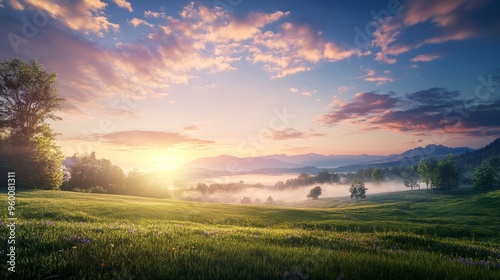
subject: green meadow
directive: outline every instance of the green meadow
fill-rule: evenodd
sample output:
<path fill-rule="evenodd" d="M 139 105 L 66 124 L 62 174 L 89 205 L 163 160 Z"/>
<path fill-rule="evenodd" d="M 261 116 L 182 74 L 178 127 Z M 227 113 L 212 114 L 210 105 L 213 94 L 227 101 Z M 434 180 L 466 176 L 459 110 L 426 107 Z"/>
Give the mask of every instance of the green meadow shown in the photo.
<path fill-rule="evenodd" d="M 21 191 L 16 194 L 16 260 L 14 273 L 7 271 L 8 249 L 7 195 L 2 193 L 2 224 L 0 231 L 2 269 L 0 279 L 335 279 L 500 279 L 500 190 L 478 194 L 469 189 L 461 189 L 449 194 L 430 194 L 424 190 L 372 195 L 366 199 L 356 202 L 346 198 L 337 198 L 303 201 L 296 205 L 278 206 L 237 205 L 189 202 L 172 199 L 156 199 L 125 196 L 54 191 Z"/>

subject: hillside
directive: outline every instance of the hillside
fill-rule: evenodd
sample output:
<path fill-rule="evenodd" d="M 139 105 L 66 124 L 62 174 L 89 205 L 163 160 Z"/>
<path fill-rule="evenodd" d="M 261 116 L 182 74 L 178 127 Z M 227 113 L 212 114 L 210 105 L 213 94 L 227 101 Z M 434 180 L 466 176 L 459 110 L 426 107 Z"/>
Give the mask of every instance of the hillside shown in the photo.
<path fill-rule="evenodd" d="M 500 220 L 496 212 L 500 191 L 478 194 L 468 190 L 450 195 L 432 195 L 423 191 L 375 195 L 357 203 L 346 198 L 324 199 L 303 202 L 310 208 L 196 203 L 167 199 L 153 199 L 123 196 L 49 191 L 21 191 L 15 196 L 19 202 L 16 248 L 20 263 L 16 266 L 18 279 L 289 279 L 291 275 L 301 275 L 311 279 L 497 279 L 500 275 L 498 224 Z M 0 244 L 5 244 L 8 227 L 0 227 Z M 8 271 L 2 269 L 0 277 L 6 279 Z M 4 194 L 2 203 L 8 202 Z"/>
<path fill-rule="evenodd" d="M 498 138 L 492 142 L 484 147 L 476 150 L 467 152 L 461 155 L 456 158 L 457 164 L 466 174 L 470 173 L 478 166 L 484 161 L 492 157 L 500 157 L 500 138 Z"/>

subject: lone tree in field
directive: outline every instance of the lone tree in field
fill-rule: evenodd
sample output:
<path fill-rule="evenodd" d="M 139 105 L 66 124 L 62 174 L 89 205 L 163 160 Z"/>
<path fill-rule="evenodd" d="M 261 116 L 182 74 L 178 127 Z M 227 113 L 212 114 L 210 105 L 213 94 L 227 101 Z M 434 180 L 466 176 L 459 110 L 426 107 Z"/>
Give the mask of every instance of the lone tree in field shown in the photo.
<path fill-rule="evenodd" d="M 59 147 L 54 144 L 56 135 L 45 121 L 49 119 L 60 120 L 55 114 L 61 107 L 64 99 L 58 96 L 56 86 L 56 73 L 47 73 L 42 65 L 34 60 L 28 63 L 17 58 L 0 61 L 0 179 L 10 171 L 16 171 L 16 183 L 19 187 L 49 189 L 58 189 L 62 183 L 63 174 L 62 163 L 63 157 Z"/>
<path fill-rule="evenodd" d="M 274 200 L 273 199 L 271 196 L 269 196 L 266 201 L 265 204 L 270 205 L 274 204 Z"/>
<path fill-rule="evenodd" d="M 365 187 L 364 182 L 358 179 L 355 179 L 350 188 L 349 189 L 349 190 L 351 194 L 351 199 L 354 198 L 355 198 L 357 202 L 358 198 L 365 198 L 366 196 L 366 192 L 367 188 Z"/>
<path fill-rule="evenodd" d="M 307 198 L 312 199 L 318 199 L 321 194 L 322 194 L 322 190 L 320 186 L 314 186 L 316 187 L 312 188 L 307 196 Z"/>

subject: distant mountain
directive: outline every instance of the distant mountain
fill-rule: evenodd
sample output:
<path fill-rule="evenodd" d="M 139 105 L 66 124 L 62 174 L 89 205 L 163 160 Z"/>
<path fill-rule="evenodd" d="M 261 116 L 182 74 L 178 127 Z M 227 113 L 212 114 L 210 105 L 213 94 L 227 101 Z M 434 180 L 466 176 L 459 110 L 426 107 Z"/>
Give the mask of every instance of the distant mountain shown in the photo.
<path fill-rule="evenodd" d="M 215 157 L 207 157 L 194 160 L 184 166 L 186 168 L 203 168 L 213 170 L 232 172 L 242 172 L 255 170 L 265 168 L 293 168 L 300 167 L 295 164 L 288 162 L 286 162 L 271 158 L 259 157 L 240 158 L 236 157 L 227 155 L 222 155 Z"/>
<path fill-rule="evenodd" d="M 473 151 L 473 150 L 467 147 L 461 147 L 453 148 L 440 145 L 432 145 L 432 144 L 425 147 L 420 147 L 406 151 L 400 154 L 388 156 L 382 159 L 374 161 L 351 165 L 347 165 L 334 169 L 339 172 L 352 172 L 364 168 L 389 168 L 393 166 L 411 166 L 419 163 L 422 158 L 435 157 L 438 161 L 443 159 L 449 154 L 458 155 Z"/>
<path fill-rule="evenodd" d="M 385 158 L 385 156 L 361 155 L 325 155 L 310 153 L 311 154 L 296 155 L 292 155 L 292 156 L 280 154 L 281 155 L 274 155 L 264 156 L 261 158 L 273 159 L 293 163 L 299 166 L 315 166 L 319 168 L 333 168 L 345 165 L 354 164 L 370 161 L 379 160 Z"/>
<path fill-rule="evenodd" d="M 314 153 L 298 155 L 293 155 L 279 154 L 256 157 L 242 158 L 226 155 L 202 158 L 193 161 L 185 165 L 184 168 L 202 168 L 212 170 L 240 173 L 280 173 L 307 172 L 324 169 L 334 169 L 340 172 L 346 172 L 355 171 L 362 168 L 373 167 L 377 167 L 382 168 L 394 166 L 404 166 L 416 164 L 423 158 L 433 156 L 439 160 L 450 154 L 458 155 L 473 151 L 466 147 L 452 148 L 440 145 L 429 145 L 425 147 L 420 147 L 397 154 L 388 156 L 358 155 L 323 155 Z"/>

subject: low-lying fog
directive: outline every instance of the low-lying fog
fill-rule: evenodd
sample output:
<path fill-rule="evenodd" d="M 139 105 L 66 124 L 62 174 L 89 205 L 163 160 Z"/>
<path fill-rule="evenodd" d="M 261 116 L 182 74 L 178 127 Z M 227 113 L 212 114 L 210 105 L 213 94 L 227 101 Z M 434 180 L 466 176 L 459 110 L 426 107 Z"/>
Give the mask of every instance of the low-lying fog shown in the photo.
<path fill-rule="evenodd" d="M 336 197 L 343 197 L 350 196 L 349 189 L 350 185 L 342 184 L 317 184 L 294 189 L 278 190 L 273 189 L 274 184 L 279 181 L 287 181 L 285 179 L 296 178 L 296 174 L 288 174 L 284 175 L 244 175 L 209 178 L 196 182 L 190 182 L 189 185 L 194 186 L 198 183 L 213 184 L 221 184 L 238 183 L 242 182 L 246 185 L 253 185 L 259 183 L 265 186 L 262 188 L 256 188 L 248 187 L 236 192 L 223 192 L 207 193 L 203 194 L 197 191 L 185 191 L 181 197 L 184 199 L 207 202 L 236 203 L 241 203 L 242 197 L 249 197 L 253 203 L 264 203 L 270 195 L 275 202 L 287 203 L 306 200 L 310 190 L 315 186 L 320 185 L 322 189 L 322 194 L 319 198 Z M 410 190 L 401 182 L 393 181 L 391 182 L 384 182 L 380 184 L 366 183 L 365 185 L 368 189 L 366 193 L 367 197 L 371 194 L 387 192 L 403 191 Z"/>

